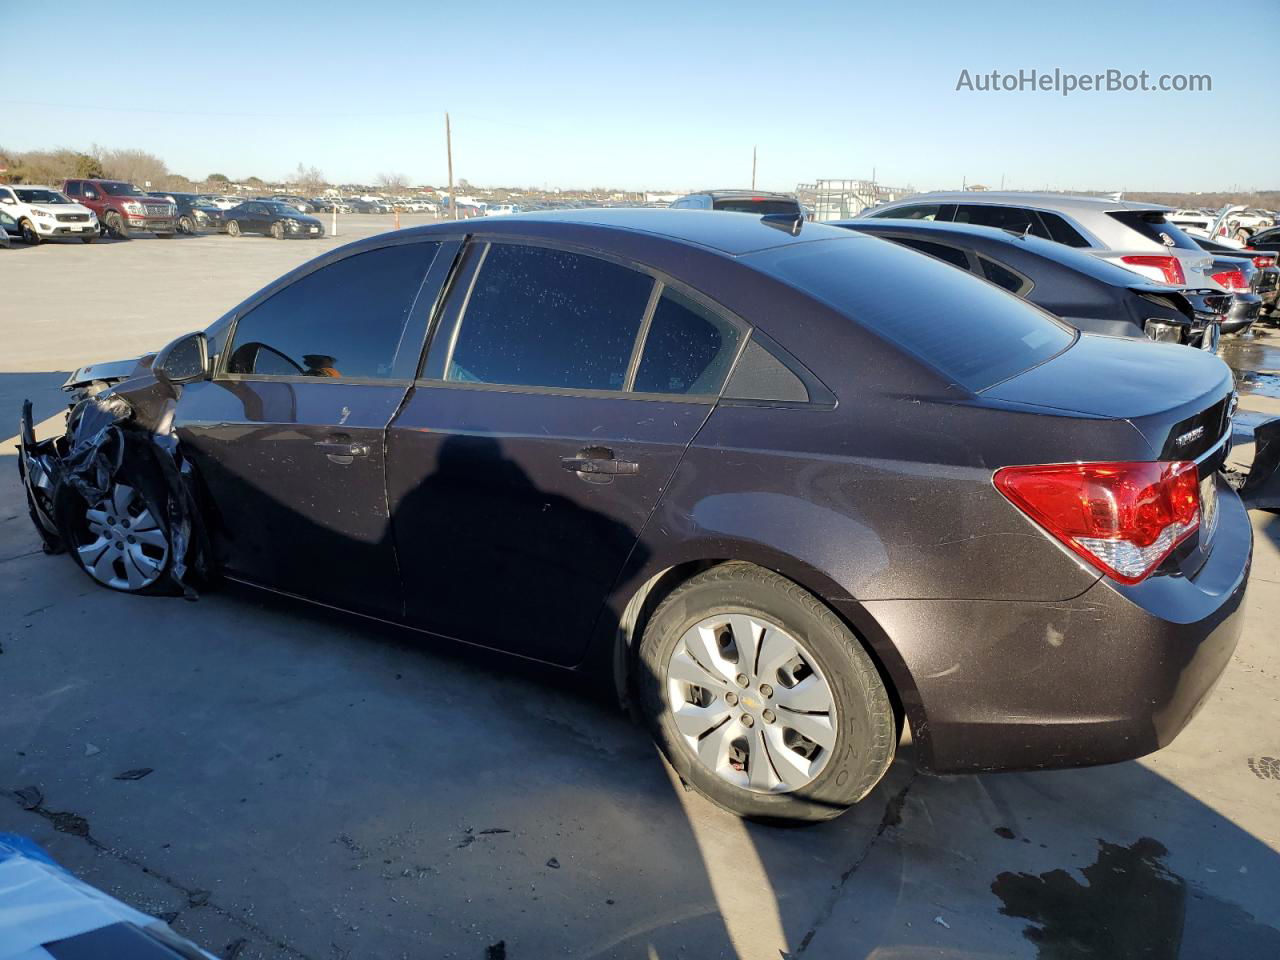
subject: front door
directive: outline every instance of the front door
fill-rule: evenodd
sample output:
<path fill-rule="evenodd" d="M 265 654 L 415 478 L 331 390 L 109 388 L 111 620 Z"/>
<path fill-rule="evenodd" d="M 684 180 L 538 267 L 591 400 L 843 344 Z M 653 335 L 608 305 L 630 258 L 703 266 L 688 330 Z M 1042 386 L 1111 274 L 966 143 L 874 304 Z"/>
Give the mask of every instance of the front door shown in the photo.
<path fill-rule="evenodd" d="M 440 243 L 418 242 L 386 246 L 331 261 L 270 295 L 238 317 L 212 380 L 186 386 L 178 405 L 179 436 L 211 500 L 209 527 L 217 554 L 228 573 L 256 583 L 348 609 L 399 618 L 403 609 L 385 494 L 385 430 L 405 394 L 421 348 L 421 324 L 415 323 L 415 301 Z M 412 355 L 408 373 L 396 363 L 399 354 Z"/>
<path fill-rule="evenodd" d="M 690 442 L 709 414 L 740 342 L 740 328 L 630 266 L 577 253 L 513 242 L 474 246 L 445 306 L 424 373 L 388 433 L 388 487 L 409 623 L 432 632 L 568 666 L 580 660 L 609 591 Z"/>

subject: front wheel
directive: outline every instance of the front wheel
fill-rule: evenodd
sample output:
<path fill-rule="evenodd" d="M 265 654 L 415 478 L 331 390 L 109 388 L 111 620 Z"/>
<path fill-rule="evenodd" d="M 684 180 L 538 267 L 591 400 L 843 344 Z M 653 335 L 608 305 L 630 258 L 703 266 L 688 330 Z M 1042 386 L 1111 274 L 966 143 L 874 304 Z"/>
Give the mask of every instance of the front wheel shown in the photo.
<path fill-rule="evenodd" d="M 29 245 L 37 245 L 41 242 L 41 238 L 33 223 L 27 219 L 23 219 L 20 223 L 20 228 L 22 240 Z"/>
<path fill-rule="evenodd" d="M 129 229 L 121 216 L 114 211 L 109 213 L 105 221 L 107 231 L 112 235 L 120 239 L 129 239 Z"/>
<path fill-rule="evenodd" d="M 229 220 L 226 226 L 226 233 L 232 237 L 239 237 L 241 234 L 240 226 L 236 220 Z"/>
<path fill-rule="evenodd" d="M 168 573 L 173 561 L 168 536 L 153 508 L 144 495 L 142 486 L 127 477 L 117 476 L 100 500 L 90 505 L 68 485 L 59 489 L 56 507 L 58 522 L 69 552 L 83 571 L 101 586 L 124 592 L 160 592 L 169 585 Z"/>
<path fill-rule="evenodd" d="M 852 632 L 811 594 L 781 576 L 749 564 L 734 562 L 712 568 L 679 587 L 657 608 L 642 635 L 637 682 L 640 701 L 656 741 L 680 777 L 712 801 L 741 816 L 771 821 L 822 821 L 836 816 L 868 794 L 888 770 L 896 749 L 897 725 L 891 700 L 872 660 Z"/>
<path fill-rule="evenodd" d="M 280 240 L 284 240 L 284 229 L 283 224 L 277 221 L 277 222 L 272 223 L 270 230 L 271 236 L 275 239 Z"/>
<path fill-rule="evenodd" d="M 194 221 L 190 217 L 184 216 L 179 219 L 178 224 L 179 231 L 184 234 L 190 235 L 196 232 Z"/>
<path fill-rule="evenodd" d="M 82 243 L 87 244 L 95 243 L 98 238 L 95 236 L 85 236 L 80 238 Z"/>

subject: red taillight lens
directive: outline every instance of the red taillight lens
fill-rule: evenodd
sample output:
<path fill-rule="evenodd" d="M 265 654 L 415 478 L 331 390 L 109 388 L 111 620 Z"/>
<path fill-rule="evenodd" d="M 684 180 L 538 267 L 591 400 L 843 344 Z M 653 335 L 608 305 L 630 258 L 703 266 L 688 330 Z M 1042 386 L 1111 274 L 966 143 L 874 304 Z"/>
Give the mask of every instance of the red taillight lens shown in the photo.
<path fill-rule="evenodd" d="M 1131 255 L 1121 257 L 1122 262 L 1130 266 L 1149 269 L 1138 271 L 1154 277 L 1157 270 L 1163 281 L 1168 284 L 1181 285 L 1186 281 L 1181 263 L 1177 257 L 1168 255 Z"/>
<path fill-rule="evenodd" d="M 1241 269 L 1233 269 L 1211 275 L 1212 279 L 1228 290 L 1234 292 L 1238 291 L 1242 292 L 1248 290 L 1248 284 Z"/>
<path fill-rule="evenodd" d="M 1277 259 L 1275 255 L 1256 255 L 1252 257 L 1254 265 L 1259 269 L 1265 269 L 1276 265 Z"/>
<path fill-rule="evenodd" d="M 1175 548 L 1198 528 L 1200 521 L 1200 497 L 1196 464 L 1189 461 L 1061 464 L 1005 467 L 994 474 L 994 485 L 1014 505 L 1085 560 L 1111 578 L 1126 584 L 1136 584 L 1146 578 Z"/>

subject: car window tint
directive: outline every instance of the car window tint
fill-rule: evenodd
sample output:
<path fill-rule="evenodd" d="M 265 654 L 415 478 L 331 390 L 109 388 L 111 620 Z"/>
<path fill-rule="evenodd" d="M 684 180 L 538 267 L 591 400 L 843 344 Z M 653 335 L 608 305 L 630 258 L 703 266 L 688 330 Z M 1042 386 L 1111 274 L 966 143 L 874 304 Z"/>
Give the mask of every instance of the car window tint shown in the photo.
<path fill-rule="evenodd" d="M 331 378 L 390 378 L 402 331 L 425 273 L 439 244 L 415 243 L 381 248 L 347 257 L 308 274 L 279 291 L 238 320 L 227 366 L 228 373 L 267 375 L 300 375 Z"/>
<path fill-rule="evenodd" d="M 810 400 L 809 392 L 801 378 L 753 338 L 746 346 L 725 388 L 724 396 L 731 399 L 768 401 L 806 402 Z"/>
<path fill-rule="evenodd" d="M 798 215 L 800 211 L 799 204 L 793 201 L 783 200 L 740 198 L 714 199 L 713 209 L 722 211 L 747 213 L 761 215 L 775 214 Z"/>
<path fill-rule="evenodd" d="M 919 204 L 909 206 L 892 208 L 870 214 L 874 218 L 913 219 L 927 220 L 931 221 L 937 219 L 941 204 Z"/>
<path fill-rule="evenodd" d="M 1050 239 L 1065 245 L 1075 247 L 1089 247 L 1089 242 L 1062 217 L 1050 212 L 1040 211 L 1039 215 L 1047 230 Z"/>
<path fill-rule="evenodd" d="M 1020 233 L 1027 233 L 1047 239 L 1051 238 L 1035 212 L 1026 208 L 979 204 L 959 204 L 956 210 L 954 222 L 985 226 Z"/>
<path fill-rule="evenodd" d="M 1002 265 L 983 256 L 979 255 L 979 262 L 984 276 L 990 281 L 1016 294 L 1022 293 L 1024 286 L 1030 286 L 1020 275 Z"/>
<path fill-rule="evenodd" d="M 847 240 L 826 240 L 778 248 L 749 257 L 764 271 L 822 301 L 859 324 L 922 359 L 951 380 L 977 393 L 1055 356 L 1074 342 L 1075 333 L 1038 309 L 983 282 L 973 276 L 891 244 L 877 244 L 853 236 Z M 883 297 L 883 277 L 892 276 L 897 289 L 912 291 L 912 297 Z M 945 314 L 930 306 L 937 304 L 946 304 Z"/>
<path fill-rule="evenodd" d="M 935 257 L 962 269 L 969 270 L 970 268 L 967 254 L 962 250 L 946 245 L 913 238 L 896 238 L 890 238 L 903 245 Z"/>
<path fill-rule="evenodd" d="M 1159 210 L 1126 210 L 1108 211 L 1108 216 L 1125 225 L 1146 239 L 1167 246 L 1199 252 L 1199 246 L 1178 227 L 1165 219 L 1165 213 Z"/>
<path fill-rule="evenodd" d="M 634 344 L 653 285 L 652 277 L 603 259 L 551 249 L 513 244 L 491 244 L 472 287 L 446 376 L 447 380 L 528 386 L 613 390 L 622 389 Z"/>
<path fill-rule="evenodd" d="M 706 395 L 718 393 L 735 356 L 739 339 L 738 329 L 727 320 L 673 290 L 666 289 L 658 302 L 646 338 L 633 390 L 650 393 Z"/>

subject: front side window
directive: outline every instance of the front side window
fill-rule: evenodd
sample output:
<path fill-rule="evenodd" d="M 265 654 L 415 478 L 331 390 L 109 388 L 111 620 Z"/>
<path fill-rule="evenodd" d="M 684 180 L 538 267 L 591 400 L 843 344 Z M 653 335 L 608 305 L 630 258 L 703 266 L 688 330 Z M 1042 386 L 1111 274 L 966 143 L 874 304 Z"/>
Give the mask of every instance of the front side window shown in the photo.
<path fill-rule="evenodd" d="M 534 246 L 498 243 L 488 247 L 471 290 L 445 377 L 453 381 L 571 389 L 620 390 L 624 386 L 628 365 L 654 282 L 651 277 L 615 263 L 589 256 Z"/>
<path fill-rule="evenodd" d="M 82 191 L 81 184 L 77 181 L 72 181 L 67 184 L 65 192 L 67 196 L 73 197 L 82 196 Z"/>
<path fill-rule="evenodd" d="M 727 320 L 674 290 L 666 289 L 663 293 L 655 309 L 646 337 L 634 384 L 634 391 L 648 393 L 700 395 L 718 394 L 736 354 L 740 337 L 738 329 Z"/>
<path fill-rule="evenodd" d="M 226 372 L 265 376 L 304 376 L 341 379 L 362 378 L 389 379 L 403 329 L 438 243 L 415 243 L 381 248 L 350 256 L 314 271 L 282 289 L 238 319 Z"/>

